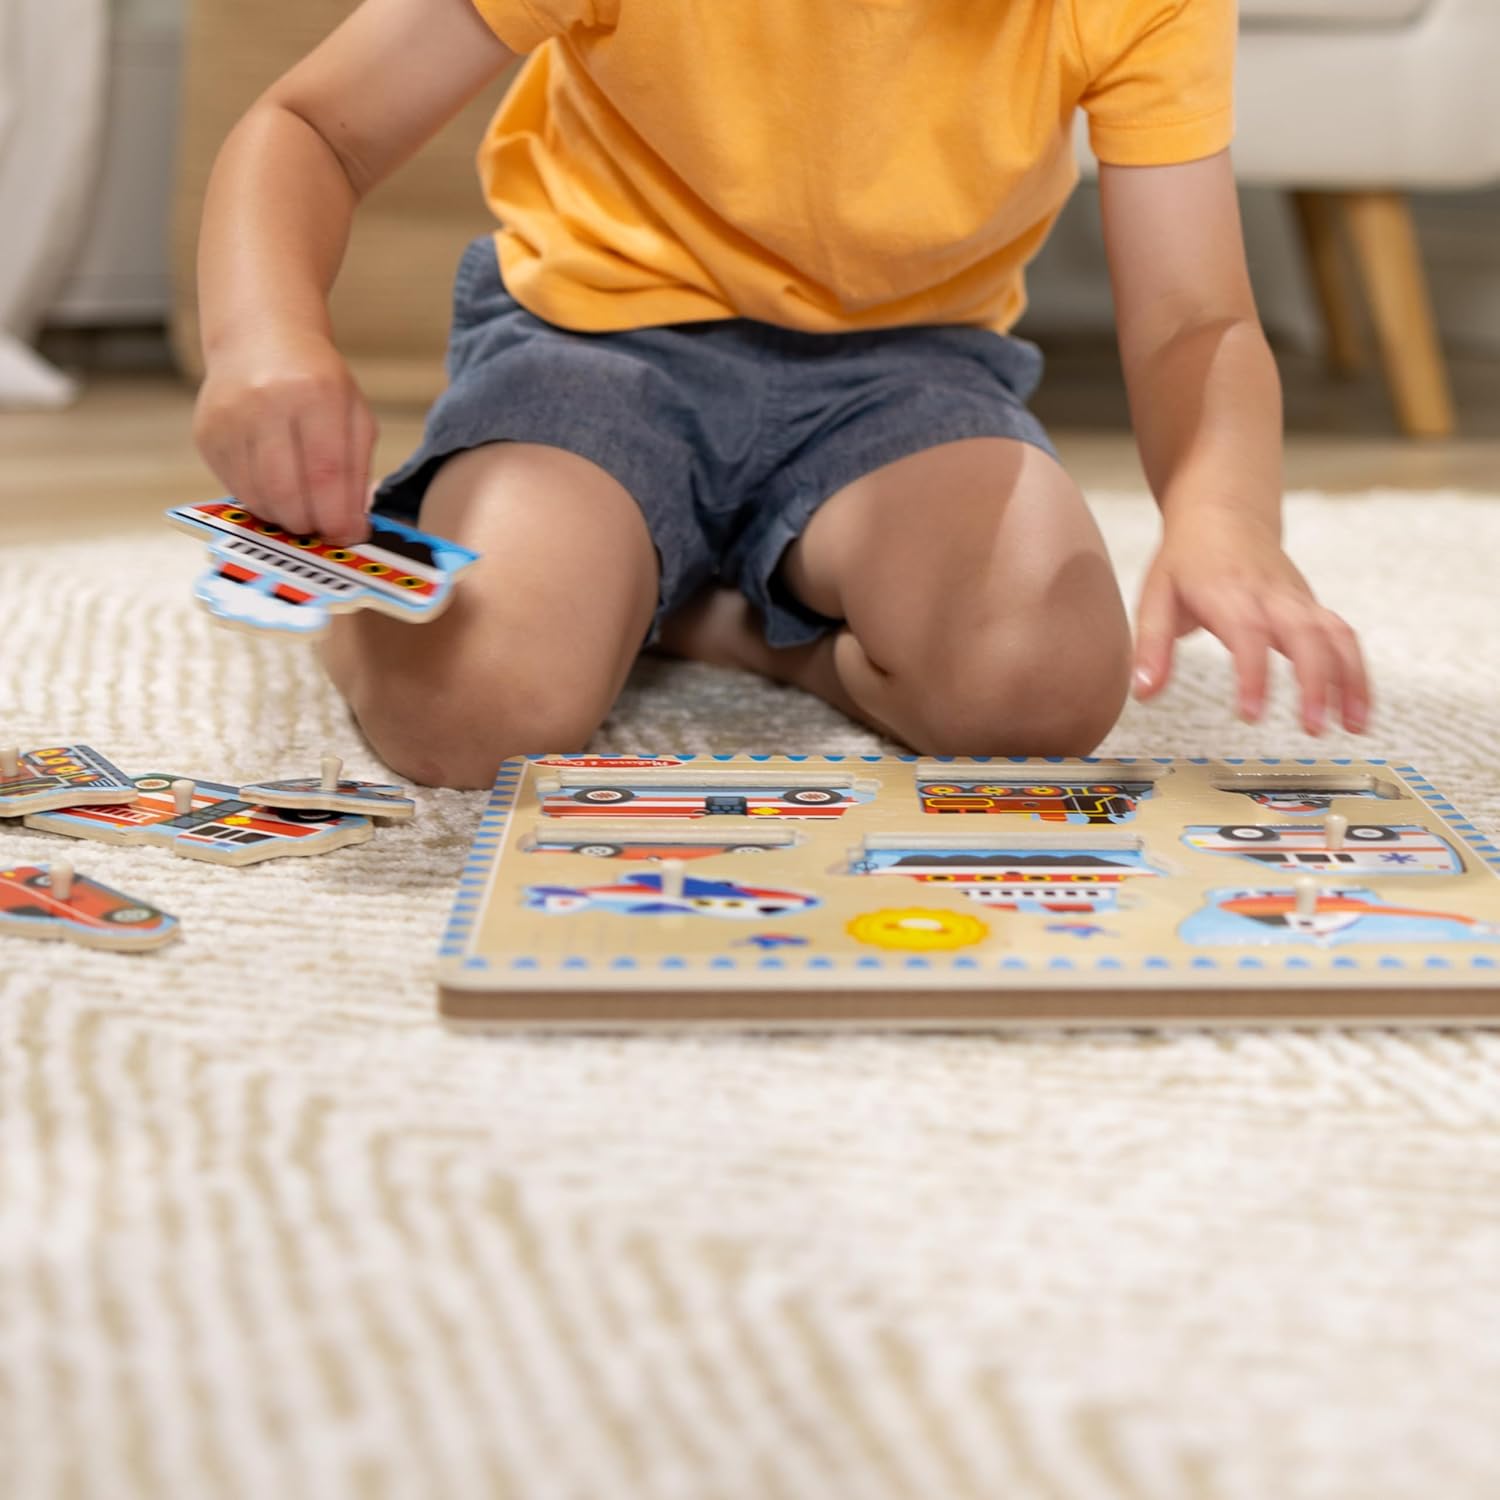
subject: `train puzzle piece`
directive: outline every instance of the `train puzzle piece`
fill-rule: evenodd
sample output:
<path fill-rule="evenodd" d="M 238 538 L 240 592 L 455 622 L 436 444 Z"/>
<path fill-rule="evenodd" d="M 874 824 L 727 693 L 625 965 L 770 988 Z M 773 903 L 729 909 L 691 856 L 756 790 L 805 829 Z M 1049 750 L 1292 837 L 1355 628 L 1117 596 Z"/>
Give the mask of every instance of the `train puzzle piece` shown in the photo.
<path fill-rule="evenodd" d="M 375 830 L 369 817 L 344 813 L 265 806 L 242 799 L 233 787 L 158 772 L 133 778 L 134 800 L 104 807 L 73 807 L 27 816 L 27 826 L 72 837 L 116 844 L 154 844 L 182 856 L 230 865 L 243 865 L 278 857 L 319 854 L 368 840 Z"/>
<path fill-rule="evenodd" d="M 0 748 L 0 817 L 19 817 L 56 808 L 86 804 L 107 805 L 133 793 L 132 779 L 87 745 L 65 745 L 22 752 L 14 748 Z"/>
<path fill-rule="evenodd" d="M 179 935 L 179 919 L 141 899 L 121 892 L 73 871 L 66 861 L 54 861 L 49 865 L 28 865 L 0 868 L 0 933 L 40 939 L 63 939 L 87 946 L 118 951 L 143 951 L 161 946 Z"/>
<path fill-rule="evenodd" d="M 342 761 L 336 757 L 323 757 L 320 776 L 314 777 L 267 781 L 242 786 L 238 793 L 242 800 L 277 808 L 362 814 L 394 821 L 404 821 L 415 815 L 416 805 L 403 786 L 346 779 L 342 777 Z"/>
<path fill-rule="evenodd" d="M 166 515 L 175 526 L 207 538 L 213 566 L 199 578 L 194 592 L 199 602 L 218 619 L 231 626 L 310 638 L 326 631 L 331 615 L 367 607 L 408 622 L 421 624 L 438 616 L 450 601 L 456 577 L 479 557 L 466 548 L 381 516 L 369 516 L 370 539 L 349 547 L 339 547 L 318 536 L 298 537 L 240 507 L 232 499 L 171 508 Z"/>

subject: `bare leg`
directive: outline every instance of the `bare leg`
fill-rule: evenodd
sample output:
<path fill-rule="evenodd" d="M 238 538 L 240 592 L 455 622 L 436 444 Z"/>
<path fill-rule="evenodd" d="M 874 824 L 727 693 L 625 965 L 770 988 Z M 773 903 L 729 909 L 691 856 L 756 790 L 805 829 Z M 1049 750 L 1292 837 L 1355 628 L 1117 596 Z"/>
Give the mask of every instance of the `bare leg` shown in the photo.
<path fill-rule="evenodd" d="M 783 578 L 806 605 L 845 624 L 813 645 L 787 653 L 767 648 L 749 606 L 718 595 L 701 598 L 667 624 L 662 644 L 677 653 L 746 667 L 811 690 L 853 716 L 927 753 L 1024 754 L 1085 753 L 1108 731 L 1123 704 L 1128 684 L 1129 632 L 1125 612 L 1101 537 L 1076 487 L 1057 463 L 1031 445 L 988 437 L 941 445 L 875 470 L 828 499 L 783 560 Z"/>
<path fill-rule="evenodd" d="M 423 526 L 480 552 L 441 619 L 418 628 L 369 612 L 337 620 L 324 646 L 323 662 L 379 755 L 395 770 L 419 783 L 488 786 L 501 759 L 518 754 L 581 749 L 608 712 L 638 652 L 657 603 L 657 559 L 644 519 L 630 495 L 606 472 L 572 453 L 542 445 L 503 443 L 472 450 L 445 463 L 427 494 L 422 513 Z"/>

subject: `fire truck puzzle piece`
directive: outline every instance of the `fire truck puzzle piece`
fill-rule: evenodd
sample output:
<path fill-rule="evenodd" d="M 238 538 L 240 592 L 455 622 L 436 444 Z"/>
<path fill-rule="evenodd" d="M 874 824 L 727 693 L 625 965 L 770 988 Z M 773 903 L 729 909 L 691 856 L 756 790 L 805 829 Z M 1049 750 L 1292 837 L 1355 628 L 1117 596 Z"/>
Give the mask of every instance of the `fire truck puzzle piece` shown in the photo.
<path fill-rule="evenodd" d="M 0 748 L 0 817 L 18 817 L 62 807 L 118 802 L 122 795 L 133 795 L 132 779 L 87 745 L 67 745 L 22 751 L 12 747 Z"/>
<path fill-rule="evenodd" d="M 244 865 L 272 858 L 320 854 L 370 839 L 374 831 L 369 817 L 317 810 L 282 809 L 245 801 L 232 786 L 194 781 L 164 773 L 150 773 L 133 779 L 135 795 L 131 802 L 101 807 L 75 807 L 27 816 L 27 826 L 72 837 L 117 844 L 151 844 L 167 848 L 177 855 L 229 865 Z"/>
<path fill-rule="evenodd" d="M 381 516 L 369 516 L 369 539 L 344 548 L 317 536 L 297 537 L 228 500 L 171 508 L 166 515 L 175 526 L 207 538 L 212 564 L 195 585 L 196 599 L 218 620 L 235 627 L 312 638 L 326 631 L 331 615 L 368 607 L 410 623 L 424 623 L 436 617 L 450 603 L 455 580 L 479 555 L 458 545 Z"/>
<path fill-rule="evenodd" d="M 346 779 L 342 777 L 342 762 L 338 757 L 324 756 L 319 776 L 254 783 L 239 788 L 241 800 L 281 809 L 316 810 L 366 815 L 394 821 L 404 821 L 415 815 L 416 804 L 403 786 Z"/>
<path fill-rule="evenodd" d="M 47 940 L 65 940 L 86 946 L 117 951 L 144 951 L 162 946 L 179 935 L 179 919 L 141 899 L 121 892 L 75 872 L 69 862 L 57 860 L 48 865 L 0 866 L 0 934 Z"/>

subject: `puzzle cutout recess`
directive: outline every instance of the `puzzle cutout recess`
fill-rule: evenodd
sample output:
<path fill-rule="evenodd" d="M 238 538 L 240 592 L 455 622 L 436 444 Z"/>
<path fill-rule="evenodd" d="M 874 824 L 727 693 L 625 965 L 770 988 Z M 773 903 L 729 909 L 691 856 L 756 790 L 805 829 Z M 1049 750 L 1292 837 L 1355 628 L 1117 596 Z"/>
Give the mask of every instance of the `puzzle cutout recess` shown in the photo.
<path fill-rule="evenodd" d="M 1245 1022 L 1500 1020 L 1500 850 L 1409 766 L 1347 761 L 996 760 L 861 756 L 583 756 L 532 756 L 503 765 L 458 894 L 439 964 L 444 1013 L 457 1018 L 597 1026 L 671 1022 L 820 1025 L 844 1021 L 946 1025 L 1146 1023 L 1180 1019 Z"/>

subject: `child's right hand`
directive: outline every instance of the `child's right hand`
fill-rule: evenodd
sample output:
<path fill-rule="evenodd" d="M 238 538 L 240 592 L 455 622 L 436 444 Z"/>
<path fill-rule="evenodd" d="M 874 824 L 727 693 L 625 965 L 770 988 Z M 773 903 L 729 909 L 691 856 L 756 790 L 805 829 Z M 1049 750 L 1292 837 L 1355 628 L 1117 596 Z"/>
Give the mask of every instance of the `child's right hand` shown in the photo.
<path fill-rule="evenodd" d="M 347 365 L 329 340 L 319 333 L 265 336 L 215 351 L 198 399 L 193 433 L 200 451 L 230 495 L 247 509 L 297 535 L 319 534 L 337 544 L 350 545 L 366 538 L 368 485 L 377 424 Z"/>

